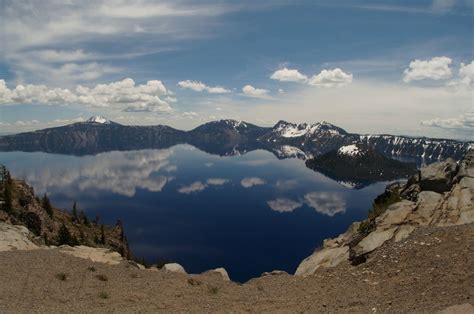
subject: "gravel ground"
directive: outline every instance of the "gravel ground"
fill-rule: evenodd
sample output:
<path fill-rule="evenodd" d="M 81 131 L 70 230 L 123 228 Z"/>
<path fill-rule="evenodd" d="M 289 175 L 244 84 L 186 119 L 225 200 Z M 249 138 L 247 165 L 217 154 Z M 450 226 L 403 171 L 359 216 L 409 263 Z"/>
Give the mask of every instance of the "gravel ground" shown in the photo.
<path fill-rule="evenodd" d="M 186 275 L 161 271 L 139 270 L 126 265 L 111 266 L 69 256 L 53 250 L 15 251 L 0 253 L 0 313 L 19 312 L 178 312 L 364 312 L 435 312 L 457 304 L 474 304 L 474 224 L 460 226 L 420 228 L 404 241 L 385 245 L 372 255 L 365 264 L 354 266 L 344 263 L 335 268 L 319 270 L 314 276 L 303 278 L 286 275 L 274 275 L 253 279 L 244 284 L 223 281 L 218 274 Z"/>

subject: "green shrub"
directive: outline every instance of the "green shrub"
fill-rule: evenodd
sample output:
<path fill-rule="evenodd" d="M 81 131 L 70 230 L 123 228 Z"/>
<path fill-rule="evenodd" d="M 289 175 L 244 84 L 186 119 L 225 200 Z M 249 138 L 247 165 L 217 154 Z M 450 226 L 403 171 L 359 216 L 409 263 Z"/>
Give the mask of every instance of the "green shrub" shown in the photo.
<path fill-rule="evenodd" d="M 67 274 L 60 272 L 62 273 L 58 273 L 55 275 L 56 279 L 60 280 L 61 281 L 66 281 L 67 279 Z"/>

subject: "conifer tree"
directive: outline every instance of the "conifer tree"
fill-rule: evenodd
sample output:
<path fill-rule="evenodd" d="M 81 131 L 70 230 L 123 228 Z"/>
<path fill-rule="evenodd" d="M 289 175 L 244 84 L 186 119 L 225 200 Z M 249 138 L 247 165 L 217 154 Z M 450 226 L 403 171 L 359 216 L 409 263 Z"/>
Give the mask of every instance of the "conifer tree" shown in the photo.
<path fill-rule="evenodd" d="M 71 234 L 69 230 L 64 223 L 63 223 L 58 233 L 58 244 L 61 245 L 67 245 L 74 246 L 78 244 L 78 242 L 76 238 Z"/>
<path fill-rule="evenodd" d="M 46 212 L 52 219 L 53 216 L 53 210 L 49 199 L 46 193 L 45 193 L 42 199 L 41 203 L 43 208 Z"/>
<path fill-rule="evenodd" d="M 78 223 L 79 221 L 77 210 L 77 204 L 75 200 L 73 204 L 72 215 L 72 220 L 74 223 Z"/>
<path fill-rule="evenodd" d="M 105 235 L 104 224 L 101 224 L 101 244 L 103 244 L 104 245 L 106 241 Z"/>

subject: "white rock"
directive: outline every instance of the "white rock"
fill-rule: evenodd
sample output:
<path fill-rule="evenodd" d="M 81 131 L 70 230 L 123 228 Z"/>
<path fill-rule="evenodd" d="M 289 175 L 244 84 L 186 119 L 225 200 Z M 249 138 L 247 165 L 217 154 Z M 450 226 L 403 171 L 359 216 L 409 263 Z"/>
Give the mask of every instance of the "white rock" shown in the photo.
<path fill-rule="evenodd" d="M 59 251 L 66 254 L 81 258 L 88 259 L 93 261 L 107 264 L 112 265 L 116 265 L 120 264 L 123 260 L 122 256 L 118 253 L 105 248 L 96 248 L 84 246 L 76 246 L 72 247 L 65 245 L 59 247 Z"/>
<path fill-rule="evenodd" d="M 17 225 L 12 225 L 5 223 L 0 223 L 0 251 L 23 250 L 31 250 L 41 248 L 33 243 L 29 238 L 31 235 L 29 231 L 26 227 Z"/>
<path fill-rule="evenodd" d="M 210 270 L 204 273 L 213 274 L 217 274 L 221 276 L 224 281 L 230 281 L 230 280 L 229 276 L 225 268 L 220 267 L 222 268 L 218 268 Z"/>
<path fill-rule="evenodd" d="M 393 227 L 393 228 L 381 231 L 380 230 L 376 230 L 367 236 L 354 248 L 355 252 L 359 255 L 371 252 L 384 244 L 385 242 L 393 237 L 394 233 L 397 229 L 397 227 Z"/>
<path fill-rule="evenodd" d="M 175 272 L 179 273 L 186 274 L 186 273 L 185 269 L 179 264 L 177 263 L 168 263 L 163 266 L 163 269 L 168 272 Z"/>
<path fill-rule="evenodd" d="M 314 253 L 302 261 L 298 267 L 295 273 L 296 276 L 306 276 L 313 275 L 318 268 L 323 267 L 332 267 L 336 266 L 343 261 L 349 258 L 349 246 L 344 246 L 342 247 L 330 248 L 321 250 Z"/>

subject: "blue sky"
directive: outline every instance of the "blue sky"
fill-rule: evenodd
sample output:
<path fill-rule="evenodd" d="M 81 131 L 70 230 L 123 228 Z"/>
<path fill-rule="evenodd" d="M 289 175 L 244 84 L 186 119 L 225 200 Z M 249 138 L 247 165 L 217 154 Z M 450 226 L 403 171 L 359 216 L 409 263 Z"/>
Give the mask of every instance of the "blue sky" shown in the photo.
<path fill-rule="evenodd" d="M 167 124 L 187 130 L 206 121 L 223 118 L 241 119 L 261 125 L 271 125 L 281 119 L 297 122 L 329 121 L 353 132 L 370 133 L 388 133 L 474 139 L 473 87 L 474 83 L 473 44 L 473 0 L 385 1 L 103 1 L 73 1 L 66 5 L 61 1 L 3 1 L 0 10 L 2 44 L 0 48 L 0 106 L 1 133 L 11 133 L 70 123 L 98 113 L 123 124 Z"/>

